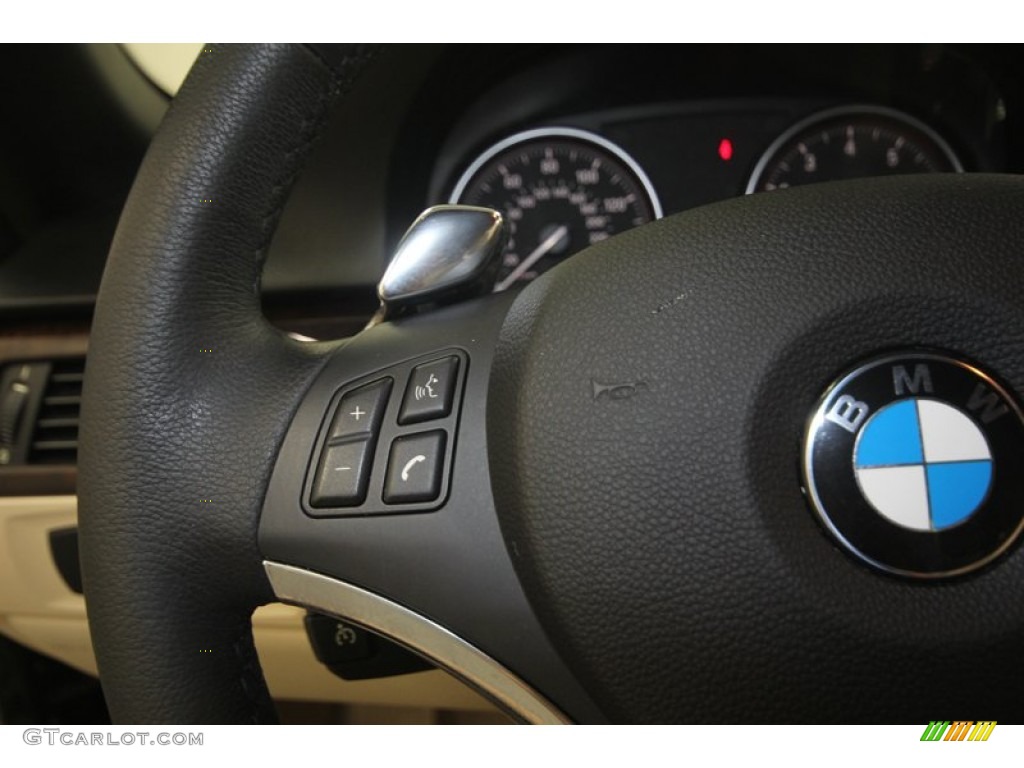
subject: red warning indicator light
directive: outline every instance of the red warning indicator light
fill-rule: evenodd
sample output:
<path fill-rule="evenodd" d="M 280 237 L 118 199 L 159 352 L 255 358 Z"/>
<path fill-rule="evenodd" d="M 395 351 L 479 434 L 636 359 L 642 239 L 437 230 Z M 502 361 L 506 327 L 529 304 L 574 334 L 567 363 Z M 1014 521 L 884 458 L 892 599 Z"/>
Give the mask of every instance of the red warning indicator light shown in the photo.
<path fill-rule="evenodd" d="M 733 155 L 733 146 L 731 141 L 727 138 L 722 138 L 718 146 L 718 153 L 720 158 L 724 161 L 728 161 L 732 159 Z"/>

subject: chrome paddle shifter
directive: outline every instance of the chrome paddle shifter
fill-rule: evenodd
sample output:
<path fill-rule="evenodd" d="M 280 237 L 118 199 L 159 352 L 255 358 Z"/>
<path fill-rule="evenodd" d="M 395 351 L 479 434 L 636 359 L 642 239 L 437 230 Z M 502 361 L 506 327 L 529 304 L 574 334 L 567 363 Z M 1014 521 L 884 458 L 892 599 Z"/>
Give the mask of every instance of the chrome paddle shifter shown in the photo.
<path fill-rule="evenodd" d="M 459 205 L 440 205 L 428 209 L 415 220 L 401 240 L 395 254 L 378 286 L 381 308 L 371 321 L 370 326 L 425 307 L 450 303 L 491 292 L 507 236 L 507 230 L 501 214 L 492 209 Z"/>

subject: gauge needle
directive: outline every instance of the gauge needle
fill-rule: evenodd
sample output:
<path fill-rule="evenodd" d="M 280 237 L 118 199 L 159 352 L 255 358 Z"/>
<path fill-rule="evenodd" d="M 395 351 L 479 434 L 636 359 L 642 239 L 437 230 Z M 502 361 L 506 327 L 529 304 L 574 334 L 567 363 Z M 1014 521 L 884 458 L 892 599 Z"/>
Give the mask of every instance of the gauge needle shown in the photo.
<path fill-rule="evenodd" d="M 495 286 L 495 291 L 499 292 L 505 290 L 511 285 L 537 261 L 546 254 L 561 244 L 563 240 L 568 234 L 568 229 L 566 225 L 560 225 L 527 256 L 521 262 L 507 277 Z"/>

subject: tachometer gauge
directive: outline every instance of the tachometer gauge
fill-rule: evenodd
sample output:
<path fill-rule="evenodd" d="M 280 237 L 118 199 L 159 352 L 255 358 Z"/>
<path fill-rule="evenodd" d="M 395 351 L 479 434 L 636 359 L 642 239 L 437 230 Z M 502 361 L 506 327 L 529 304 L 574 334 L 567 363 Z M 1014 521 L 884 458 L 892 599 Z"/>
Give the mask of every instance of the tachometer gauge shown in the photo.
<path fill-rule="evenodd" d="M 962 171 L 962 166 L 950 147 L 935 131 L 909 115 L 881 107 L 857 106 L 830 110 L 816 114 L 798 123 L 784 133 L 769 147 L 756 166 L 746 189 L 747 193 L 768 191 L 818 182 L 887 175 Z"/>
<path fill-rule="evenodd" d="M 598 135 L 572 128 L 544 128 L 515 134 L 489 148 L 469 165 L 452 192 L 450 202 L 494 208 L 503 214 L 509 227 L 509 237 L 495 288 L 498 292 L 532 279 L 579 250 L 623 231 L 661 217 L 662 211 L 654 190 L 644 171 L 624 150 Z"/>

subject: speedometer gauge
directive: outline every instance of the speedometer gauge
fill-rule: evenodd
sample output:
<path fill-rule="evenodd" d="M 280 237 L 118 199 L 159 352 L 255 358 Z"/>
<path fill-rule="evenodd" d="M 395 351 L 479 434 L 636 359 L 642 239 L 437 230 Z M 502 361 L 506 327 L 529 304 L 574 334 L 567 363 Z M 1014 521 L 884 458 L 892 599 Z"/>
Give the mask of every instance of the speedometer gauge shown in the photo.
<path fill-rule="evenodd" d="M 747 187 L 747 193 L 773 190 L 825 181 L 887 175 L 962 171 L 962 166 L 950 147 L 935 131 L 909 115 L 882 107 L 856 106 L 820 112 L 798 123 L 781 135 L 767 150 L 755 168 Z"/>
<path fill-rule="evenodd" d="M 501 212 L 509 226 L 509 237 L 495 288 L 498 292 L 532 279 L 574 253 L 610 236 L 661 217 L 661 208 L 653 187 L 643 170 L 624 150 L 603 138 L 585 131 L 568 128 L 545 128 L 518 133 L 492 146 L 471 163 L 454 188 L 449 202 L 493 208 Z"/>

